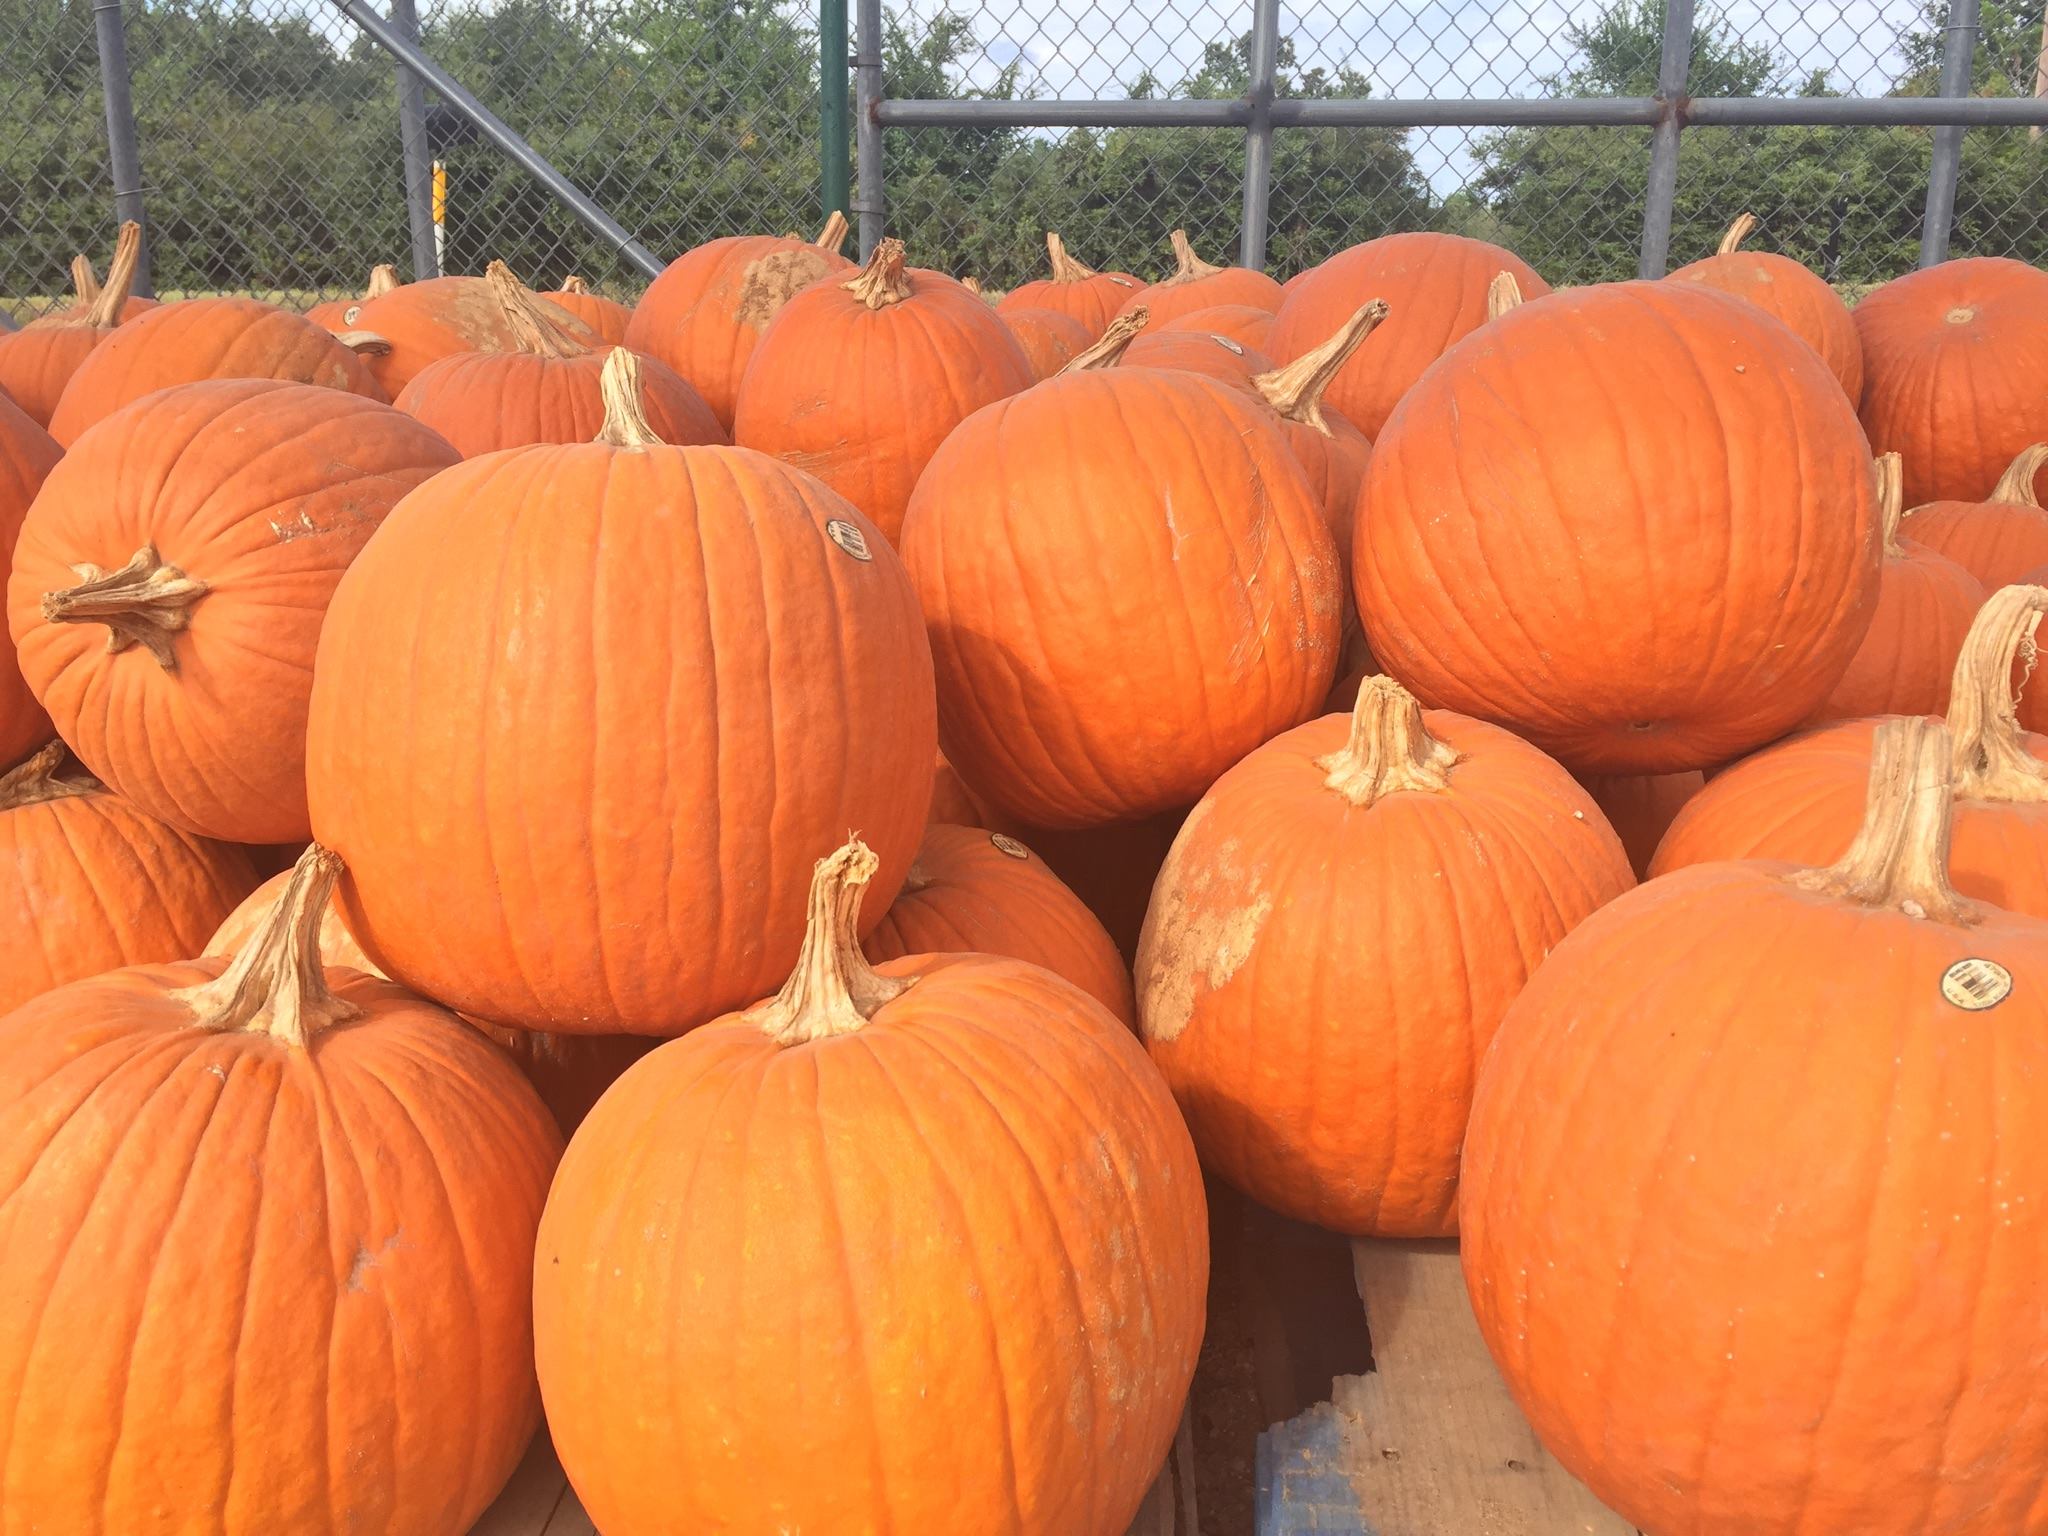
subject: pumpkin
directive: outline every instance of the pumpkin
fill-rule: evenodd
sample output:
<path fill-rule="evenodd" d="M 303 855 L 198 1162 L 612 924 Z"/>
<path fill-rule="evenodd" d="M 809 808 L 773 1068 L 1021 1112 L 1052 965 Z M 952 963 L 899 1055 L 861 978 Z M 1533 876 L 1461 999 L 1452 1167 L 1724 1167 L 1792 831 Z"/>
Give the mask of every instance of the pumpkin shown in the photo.
<path fill-rule="evenodd" d="M 1254 376 L 1274 370 L 1272 359 L 1224 335 L 1189 331 L 1147 331 L 1132 338 L 1119 359 L 1121 366 L 1183 370 L 1211 378 L 1249 392 Z M 1124 311 L 1124 319 L 1148 315 L 1143 305 Z"/>
<path fill-rule="evenodd" d="M 1890 452 L 1877 460 L 1879 499 L 1884 531 L 1884 555 L 1877 608 L 1862 642 L 1830 696 L 1810 718 L 1811 723 L 1888 714 L 1939 714 L 1946 710 L 1951 679 L 1964 638 L 1985 599 L 1985 586 L 1966 569 L 1928 547 L 1901 538 L 1901 468 L 1898 455 Z"/>
<path fill-rule="evenodd" d="M 2021 450 L 1985 499 L 1938 500 L 1908 511 L 1901 530 L 1904 536 L 1963 567 L 1988 590 L 2018 582 L 2048 560 L 2048 510 L 2044 510 L 2036 492 L 2036 476 L 2048 458 L 2048 444 L 2036 443 Z"/>
<path fill-rule="evenodd" d="M 1073 982 L 1128 1025 L 1136 1022 L 1130 972 L 1103 925 L 1025 844 L 1007 834 L 970 826 L 930 825 L 900 892 L 880 924 L 864 939 L 863 950 L 878 962 L 914 954 L 974 952 L 1027 960 Z"/>
<path fill-rule="evenodd" d="M 1741 298 L 1781 321 L 1821 355 L 1853 404 L 1860 399 L 1863 385 L 1862 345 L 1849 308 L 1829 283 L 1793 259 L 1773 253 L 1741 250 L 1741 244 L 1758 224 L 1754 216 L 1744 212 L 1730 225 L 1714 255 L 1678 268 L 1666 280 L 1706 285 Z"/>
<path fill-rule="evenodd" d="M 2007 587 L 1989 597 L 1962 647 L 1947 710 L 1956 753 L 1954 829 L 1949 875 L 1963 895 L 2017 912 L 2048 918 L 2048 763 L 2048 739 L 2027 734 L 2017 720 L 2011 682 L 2016 655 L 2032 660 L 2035 628 L 2048 604 L 2048 587 Z M 1794 737 L 1716 774 L 1675 819 L 1650 866 L 1654 876 L 1713 860 L 1770 859 L 1813 864 L 1846 847 L 1859 823 L 1877 721 L 1849 720 Z"/>
<path fill-rule="evenodd" d="M 1418 1237 L 1454 1234 L 1460 1149 L 1476 1069 L 1504 1012 L 1546 954 L 1579 922 L 1635 884 L 1623 846 L 1589 797 L 1556 762 L 1507 732 L 1467 717 L 1423 710 L 1395 681 L 1366 679 L 1352 715 L 1319 718 L 1267 742 L 1225 773 L 1188 815 L 1155 886 L 1135 968 L 1142 1035 L 1183 1111 L 1205 1167 L 1280 1213 L 1355 1236 Z"/>
<path fill-rule="evenodd" d="M 1195 254 L 1185 231 L 1176 229 L 1169 236 L 1176 268 L 1169 276 L 1143 290 L 1142 298 L 1156 323 L 1163 323 L 1216 305 L 1243 305 L 1276 312 L 1282 301 L 1281 284 L 1263 272 L 1240 266 L 1217 266 L 1204 261 Z M 1125 301 L 1124 309 L 1140 299 L 1137 294 Z"/>
<path fill-rule="evenodd" d="M 1031 364 L 996 312 L 947 275 L 907 269 L 902 242 L 884 239 L 862 271 L 849 281 L 818 284 L 789 300 L 759 340 L 741 381 L 734 420 L 734 442 L 774 455 L 816 476 L 863 512 L 892 543 L 898 537 L 912 488 L 937 447 L 962 420 L 983 406 L 1031 387 L 1036 378 Z"/>
<path fill-rule="evenodd" d="M 1706 776 L 1696 770 L 1666 775 L 1580 775 L 1578 781 L 1595 802 L 1623 844 L 1637 879 L 1648 878 L 1653 854 L 1676 816 L 1704 785 Z"/>
<path fill-rule="evenodd" d="M 1073 984 L 1020 960 L 974 955 L 912 957 L 871 968 L 856 945 L 857 913 L 877 859 L 856 841 L 820 864 L 798 967 L 778 995 L 660 1047 L 627 1072 L 588 1116 L 560 1167 L 542 1223 L 534 1274 L 536 1353 L 553 1444 L 592 1522 L 610 1536 L 677 1531 L 1004 1531 L 1019 1536 L 1123 1536 L 1175 1434 L 1202 1335 L 1208 1258 L 1201 1172 L 1169 1095 L 1128 1029 Z M 791 1414 L 791 1383 L 831 1411 Z"/>
<path fill-rule="evenodd" d="M 1477 1323 L 1514 1397 L 1545 1446 L 1629 1525 L 1656 1532 L 1856 1532 L 1860 1536 L 1975 1536 L 2036 1526 L 2048 1443 L 2036 1364 L 2048 1350 L 2038 1265 L 2048 1239 L 2048 928 L 1957 896 L 1945 876 L 1949 745 L 1939 724 L 1900 717 L 1884 722 L 1863 828 L 1831 868 L 1716 862 L 1647 883 L 1586 921 L 1555 950 L 1510 1009 L 1482 1072 L 1465 1147 L 1460 1252 Z"/>
<path fill-rule="evenodd" d="M 8 590 L 8 615 L 23 674 L 62 735 L 97 776 L 146 812 L 190 832 L 247 844 L 306 839 L 305 735 L 313 658 L 326 604 L 342 573 L 400 497 L 457 459 L 436 434 L 389 406 L 340 391 L 261 380 L 219 380 L 168 389 L 118 411 L 87 432 L 50 474 L 21 531 Z"/>
<path fill-rule="evenodd" d="M 1899 451 L 1904 459 L 1906 504 L 1977 498 L 2025 446 L 2048 438 L 2048 398 L 2038 385 L 2048 362 L 2048 274 L 2015 259 L 1979 257 L 1953 260 L 1894 279 L 1864 296 L 1852 312 L 1863 350 L 1865 377 L 1860 413 L 1875 451 Z"/>
<path fill-rule="evenodd" d="M 1078 829 L 1020 828 L 1020 834 L 1068 888 L 1074 892 L 1105 927 L 1127 964 L 1133 963 L 1154 884 L 1188 811 L 1184 806 L 1135 821 Z"/>
<path fill-rule="evenodd" d="M 564 279 L 561 289 L 548 296 L 551 302 L 581 322 L 603 342 L 613 345 L 623 344 L 633 313 L 632 307 L 598 295 L 581 276 L 570 275 Z"/>
<path fill-rule="evenodd" d="M 79 305 L 33 323 L 12 335 L 0 336 L 0 395 L 7 397 L 39 426 L 48 427 L 62 394 L 83 361 L 125 321 L 158 306 L 144 300 L 144 311 L 132 310 L 129 292 L 141 255 L 141 227 L 131 221 L 123 224 L 104 289 L 93 280 L 90 265 L 80 256 Z"/>
<path fill-rule="evenodd" d="M 1679 772 L 1723 762 L 1779 735 L 1820 708 L 1849 665 L 1877 609 L 1882 532 L 1868 446 L 1845 396 L 1812 349 L 1747 303 L 1698 285 L 1642 281 L 1571 290 L 1509 310 L 1448 352 L 1402 401 L 1375 442 L 1354 537 L 1356 599 L 1374 655 L 1428 704 L 1506 724 L 1575 770 L 1602 774 Z"/>
<path fill-rule="evenodd" d="M 999 819 L 986 803 L 958 774 L 947 761 L 942 751 L 936 754 L 936 768 L 931 806 L 928 813 L 928 825 L 953 825 L 1003 831 L 1008 828 L 995 824 Z"/>
<path fill-rule="evenodd" d="M 395 399 L 429 364 L 460 353 L 519 350 L 520 339 L 488 279 L 450 275 L 406 284 L 361 304 L 354 321 L 360 331 L 376 339 L 377 346 L 368 357 L 369 366 L 389 398 Z M 599 337 L 564 307 L 537 294 L 531 300 L 560 329 L 594 347 Z"/>
<path fill-rule="evenodd" d="M 166 303 L 123 325 L 96 346 L 72 375 L 48 424 L 52 437 L 69 450 L 88 429 L 142 397 L 176 385 L 217 380 L 266 380 L 313 385 L 382 403 L 387 397 L 363 360 L 341 340 L 297 314 L 244 298 L 211 298 Z"/>
<path fill-rule="evenodd" d="M 122 966 L 165 961 L 195 954 L 214 928 L 256 884 L 256 874 L 244 850 L 190 836 L 145 815 L 69 763 L 61 741 L 53 743 L 0 776 L 0 1015 L 55 987 Z"/>
<path fill-rule="evenodd" d="M 910 582 L 877 530 L 815 479 L 748 450 L 660 445 L 638 410 L 637 359 L 622 347 L 606 363 L 607 423 L 598 443 L 530 447 L 461 463 L 410 494 L 340 584 L 321 635 L 308 737 L 308 785 L 316 834 L 350 863 L 341 898 L 348 926 L 385 971 L 471 1017 L 520 1028 L 580 1034 L 676 1033 L 769 990 L 801 942 L 802 887 L 812 860 L 855 826 L 867 829 L 885 862 L 877 894 L 893 898 L 926 824 L 936 740 L 929 650 Z"/>
<path fill-rule="evenodd" d="M 1162 331 L 1186 331 L 1204 332 L 1229 338 L 1253 352 L 1271 354 L 1270 339 L 1275 317 L 1274 311 L 1249 305 L 1225 304 L 1191 311 L 1174 318 L 1159 320 L 1156 328 Z"/>
<path fill-rule="evenodd" d="M 398 394 L 396 406 L 440 434 L 464 457 L 537 443 L 588 443 L 603 424 L 602 372 L 609 349 L 595 348 L 555 320 L 551 307 L 537 302 L 502 262 L 492 262 L 486 276 L 516 344 L 512 350 L 460 353 L 430 363 Z M 655 434 L 668 443 L 722 443 L 726 434 L 702 398 L 671 369 L 651 358 L 640 360 L 641 408 Z"/>
<path fill-rule="evenodd" d="M 1041 380 L 1055 374 L 1076 355 L 1086 350 L 1095 339 L 1094 333 L 1079 320 L 1068 314 L 1049 309 L 1020 307 L 999 311 L 1000 316 L 1024 353 L 1035 377 Z"/>
<path fill-rule="evenodd" d="M 1145 285 L 1131 274 L 1120 272 L 1098 272 L 1070 256 L 1057 232 L 1047 231 L 1046 242 L 1052 276 L 1025 283 L 1008 291 L 995 307 L 1002 313 L 1021 308 L 1048 308 L 1078 319 L 1091 335 L 1099 335 L 1130 298 L 1144 290 Z"/>
<path fill-rule="evenodd" d="M 835 212 L 814 243 L 794 236 L 738 236 L 714 240 L 685 253 L 658 275 L 637 304 L 623 341 L 628 347 L 661 360 L 695 387 L 728 432 L 732 429 L 740 380 L 761 334 L 795 293 L 833 274 L 852 271 L 852 264 L 839 253 L 849 229 L 845 217 Z"/>
<path fill-rule="evenodd" d="M 1328 401 L 1376 442 L 1395 405 L 1427 368 L 1455 343 L 1486 322 L 1488 285 L 1504 270 L 1514 276 L 1523 294 L 1533 298 L 1550 292 L 1548 284 L 1515 254 L 1486 242 L 1454 235 L 1419 232 L 1384 236 L 1340 252 L 1293 283 L 1277 313 L 1270 341 L 1271 355 L 1284 364 L 1323 344 L 1359 307 L 1379 298 L 1389 305 L 1390 317 L 1369 358 L 1356 358 L 1331 382 Z"/>
<path fill-rule="evenodd" d="M 338 335 L 355 334 L 362 306 L 369 301 L 379 298 L 403 285 L 395 267 L 389 264 L 378 264 L 372 268 L 361 296 L 326 301 L 312 306 L 305 313 L 308 320 Z"/>
<path fill-rule="evenodd" d="M 0 573 L 9 570 L 21 524 L 43 481 L 63 453 L 49 435 L 0 392 Z M 19 670 L 12 639 L 0 625 L 0 771 L 12 766 L 54 733 L 54 728 Z"/>
<path fill-rule="evenodd" d="M 9 1516 L 53 1530 L 174 1531 L 249 1536 L 285 1531 L 353 1531 L 422 1536 L 465 1530 L 503 1488 L 539 1422 L 529 1301 L 535 1233 L 561 1140 L 541 1103 L 506 1060 L 453 1016 L 391 984 L 348 970 L 323 971 L 314 944 L 333 857 L 312 852 L 269 924 L 231 962 L 197 961 L 114 971 L 46 994 L 0 1021 L 0 1150 L 11 1194 L 0 1214 L 0 1454 L 7 1455 Z"/>
<path fill-rule="evenodd" d="M 1230 764 L 1271 735 L 1308 717 L 1326 693 L 1337 662 L 1341 574 L 1321 509 L 1271 410 L 1245 392 L 1193 374 L 1163 369 L 1083 366 L 1079 358 L 1062 375 L 969 417 L 936 453 L 913 495 L 902 546 L 931 633 L 945 753 L 998 811 L 1034 826 L 1076 828 L 1134 819 L 1190 803 Z"/>

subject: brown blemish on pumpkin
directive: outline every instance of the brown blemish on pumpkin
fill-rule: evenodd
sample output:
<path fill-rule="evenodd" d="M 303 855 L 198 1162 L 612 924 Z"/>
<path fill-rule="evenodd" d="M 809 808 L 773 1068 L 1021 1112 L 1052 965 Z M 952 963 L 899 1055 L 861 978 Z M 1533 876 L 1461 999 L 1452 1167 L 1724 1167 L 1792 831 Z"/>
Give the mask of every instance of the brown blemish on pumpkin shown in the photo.
<path fill-rule="evenodd" d="M 808 244 L 775 251 L 749 264 L 744 271 L 734 317 L 760 332 L 796 292 L 828 274 L 832 268 L 825 253 Z"/>
<path fill-rule="evenodd" d="M 1973 306 L 1959 306 L 1948 311 L 1945 318 L 1948 323 L 1954 325 L 1967 324 L 1975 318 L 1976 312 Z"/>
<path fill-rule="evenodd" d="M 1145 1038 L 1170 1043 L 1188 1026 L 1197 996 L 1216 992 L 1229 983 L 1249 957 L 1274 904 L 1272 893 L 1261 889 L 1239 860 L 1237 842 L 1231 838 L 1200 859 L 1200 867 L 1183 871 L 1183 851 L 1193 846 L 1189 836 L 1204 812 L 1199 806 L 1178 837 L 1161 873 L 1139 946 L 1140 1018 Z"/>

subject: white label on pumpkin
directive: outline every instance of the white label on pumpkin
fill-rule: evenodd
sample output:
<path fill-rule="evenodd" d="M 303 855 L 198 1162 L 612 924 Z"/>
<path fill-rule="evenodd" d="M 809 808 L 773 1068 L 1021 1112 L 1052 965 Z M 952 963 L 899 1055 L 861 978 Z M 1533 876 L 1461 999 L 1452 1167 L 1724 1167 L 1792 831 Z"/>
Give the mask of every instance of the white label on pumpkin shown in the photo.
<path fill-rule="evenodd" d="M 872 555 L 862 531 L 854 524 L 844 519 L 829 519 L 824 528 L 828 537 L 846 553 L 861 561 L 871 561 Z"/>
<path fill-rule="evenodd" d="M 2012 990 L 2013 978 L 2007 969 L 1994 961 L 1978 958 L 1969 958 L 1954 962 L 1942 976 L 1941 989 L 1944 998 L 1957 1007 L 1971 1011 L 1982 1011 L 1995 1006 L 2006 998 Z"/>
<path fill-rule="evenodd" d="M 1029 851 L 1020 841 L 1001 833 L 992 833 L 990 837 L 991 844 L 999 851 L 1010 857 L 1021 860 L 1029 859 Z"/>

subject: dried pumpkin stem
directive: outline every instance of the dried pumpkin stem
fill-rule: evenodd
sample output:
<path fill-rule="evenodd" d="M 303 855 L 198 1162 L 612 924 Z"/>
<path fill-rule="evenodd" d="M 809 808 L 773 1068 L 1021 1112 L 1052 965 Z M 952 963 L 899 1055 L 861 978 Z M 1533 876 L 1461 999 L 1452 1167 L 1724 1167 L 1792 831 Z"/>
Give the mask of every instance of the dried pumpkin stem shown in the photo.
<path fill-rule="evenodd" d="M 1873 464 L 1882 530 L 1884 558 L 1889 559 L 1902 559 L 1905 553 L 1900 543 L 1900 530 L 1903 514 L 1903 488 L 1902 455 L 1896 451 L 1890 451 L 1876 457 Z"/>
<path fill-rule="evenodd" d="M 1379 674 L 1362 681 L 1351 718 L 1350 736 L 1344 748 L 1317 760 L 1316 766 L 1326 771 L 1325 785 L 1356 806 L 1368 806 L 1389 793 L 1408 791 L 1435 792 L 1444 789 L 1459 758 L 1455 750 L 1428 734 L 1419 702 L 1393 678 Z"/>
<path fill-rule="evenodd" d="M 1225 268 L 1202 261 L 1195 253 L 1184 229 L 1175 229 L 1169 237 L 1176 264 L 1174 272 L 1162 282 L 1161 287 L 1195 281 L 1222 273 Z"/>
<path fill-rule="evenodd" d="M 316 844 L 302 854 L 282 895 L 217 979 L 170 993 L 193 1012 L 196 1027 L 212 1032 L 239 1030 L 267 1033 L 288 1045 L 303 1049 L 321 1029 L 358 1017 L 363 1010 L 329 991 L 320 949 L 320 927 L 334 884 L 344 869 L 340 856 Z"/>
<path fill-rule="evenodd" d="M 362 297 L 365 302 L 379 298 L 403 285 L 394 265 L 386 263 L 373 265 Z"/>
<path fill-rule="evenodd" d="M 2025 448 L 2005 471 L 1988 499 L 1993 502 L 2039 508 L 2041 504 L 2035 490 L 2036 477 L 2044 464 L 2048 464 L 2048 444 L 2036 443 Z"/>
<path fill-rule="evenodd" d="M 1503 270 L 1494 277 L 1488 287 L 1486 300 L 1488 321 L 1497 320 L 1510 311 L 1521 306 L 1525 301 L 1518 279 L 1511 272 Z"/>
<path fill-rule="evenodd" d="M 190 626 L 193 609 L 209 590 L 208 584 L 161 560 L 153 544 L 146 544 L 123 567 L 110 572 L 91 564 L 73 565 L 73 570 L 84 579 L 79 586 L 43 594 L 40 612 L 52 623 L 102 623 L 109 629 L 107 651 L 116 653 L 134 645 L 143 645 L 166 671 L 176 667 L 172 636 Z"/>
<path fill-rule="evenodd" d="M 842 285 L 871 310 L 878 310 L 910 298 L 912 290 L 907 274 L 905 248 L 900 240 L 886 237 L 877 244 L 866 265 L 856 276 Z"/>
<path fill-rule="evenodd" d="M 1734 220 L 1724 234 L 1717 248 L 1717 255 L 1728 255 L 1735 254 L 1749 234 L 1757 227 L 1758 221 L 1754 215 L 1745 211 Z"/>
<path fill-rule="evenodd" d="M 102 289 L 89 257 L 79 252 L 72 259 L 70 269 L 77 305 L 81 309 L 90 307 Z"/>
<path fill-rule="evenodd" d="M 562 325 L 519 281 L 504 262 L 495 260 L 487 265 L 485 280 L 514 337 L 516 350 L 549 359 L 564 359 L 580 356 L 591 350 L 586 342 Z"/>
<path fill-rule="evenodd" d="M 1253 386 L 1276 412 L 1290 421 L 1306 424 L 1326 436 L 1332 433 L 1322 410 L 1325 393 L 1337 375 L 1368 336 L 1386 319 L 1390 309 L 1384 300 L 1375 300 L 1359 308 L 1329 340 L 1282 368 L 1254 377 Z"/>
<path fill-rule="evenodd" d="M 984 294 L 983 286 L 978 278 L 970 274 L 962 276 L 959 280 L 962 286 L 979 297 Z"/>
<path fill-rule="evenodd" d="M 70 773 L 65 772 L 69 750 L 62 741 L 53 741 L 0 777 L 0 813 L 60 799 L 104 793 L 104 786 L 81 768 L 73 767 Z"/>
<path fill-rule="evenodd" d="M 644 415 L 638 355 L 623 347 L 614 347 L 600 373 L 600 392 L 605 414 L 595 441 L 624 449 L 637 449 L 663 445 Z"/>
<path fill-rule="evenodd" d="M 844 212 L 835 210 L 828 217 L 819 233 L 811 243 L 817 248 L 835 254 L 841 252 L 850 231 L 849 222 Z"/>
<path fill-rule="evenodd" d="M 1055 231 L 1047 231 L 1046 242 L 1050 262 L 1052 282 L 1061 283 L 1075 283 L 1099 275 L 1096 270 L 1083 264 L 1068 253 L 1060 236 Z"/>
<path fill-rule="evenodd" d="M 2036 655 L 2036 629 L 2048 607 L 2048 587 L 2016 585 L 1994 591 L 1979 611 L 1963 643 L 1953 678 L 1947 722 L 1953 740 L 1955 793 L 1974 800 L 2032 803 L 2048 802 L 2048 767 L 2027 750 L 2017 716 L 2017 702 L 2011 679 L 2016 659 L 2024 657 L 2030 672 Z"/>
<path fill-rule="evenodd" d="M 139 266 L 141 250 L 141 229 L 136 221 L 125 221 L 120 227 L 106 281 L 88 308 L 85 324 L 103 329 L 117 326 L 128 301 Z"/>
<path fill-rule="evenodd" d="M 1979 912 L 1952 889 L 1948 876 L 1954 795 L 1951 744 L 1946 726 L 1922 717 L 1888 717 L 1878 725 L 1873 741 L 1866 816 L 1847 853 L 1831 868 L 1798 870 L 1786 877 L 1793 886 L 1862 905 L 1952 924 L 1974 924 Z"/>
<path fill-rule="evenodd" d="M 393 349 L 392 343 L 385 337 L 377 333 L 363 330 L 351 330 L 335 333 L 334 339 L 359 357 L 382 356 L 389 355 Z"/>
<path fill-rule="evenodd" d="M 750 1009 L 746 1015 L 781 1046 L 799 1045 L 857 1031 L 884 1006 L 909 988 L 911 979 L 884 976 L 872 969 L 860 951 L 857 922 L 865 890 L 878 868 L 878 857 L 857 837 L 816 864 L 809 895 L 806 930 L 795 969 L 777 996 Z"/>
<path fill-rule="evenodd" d="M 1098 340 L 1069 359 L 1058 371 L 1058 375 L 1109 368 L 1118 364 L 1124 353 L 1149 322 L 1149 307 L 1138 305 L 1112 319 Z"/>
<path fill-rule="evenodd" d="M 564 278 L 559 291 L 563 293 L 575 295 L 588 295 L 591 291 L 589 286 L 585 279 L 580 276 L 572 274 Z"/>

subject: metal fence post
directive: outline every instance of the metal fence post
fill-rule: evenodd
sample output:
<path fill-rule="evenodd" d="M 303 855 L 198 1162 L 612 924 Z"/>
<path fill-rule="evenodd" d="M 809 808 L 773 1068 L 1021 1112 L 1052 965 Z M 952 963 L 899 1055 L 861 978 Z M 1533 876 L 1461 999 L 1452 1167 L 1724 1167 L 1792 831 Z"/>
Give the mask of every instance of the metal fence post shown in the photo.
<path fill-rule="evenodd" d="M 883 94 L 882 61 L 883 20 L 881 0 L 858 0 L 856 41 L 855 116 L 858 195 L 855 204 L 860 254 L 863 262 L 883 236 L 885 201 L 883 178 L 883 130 L 878 113 Z"/>
<path fill-rule="evenodd" d="M 138 144 L 121 0 L 95 0 L 93 10 L 105 108 L 116 222 L 134 221 L 143 229 L 143 241 L 131 292 L 146 297 L 154 296 L 149 235 L 144 204 Z"/>
<path fill-rule="evenodd" d="M 1279 0 L 1254 0 L 1250 56 L 1250 119 L 1246 133 L 1240 265 L 1257 270 L 1265 267 L 1273 137 L 1272 106 L 1275 92 L 1276 60 L 1280 23 Z"/>
<path fill-rule="evenodd" d="M 1920 267 L 1931 267 L 1947 259 L 1958 179 L 1964 129 L 1956 124 L 1935 129 L 1921 244 Z M 1940 95 L 1945 98 L 1966 98 L 1972 94 L 1974 54 L 1980 19 L 1980 0 L 1950 0 L 1943 64 L 1940 79 Z"/>
<path fill-rule="evenodd" d="M 849 101 L 848 20 L 846 0 L 821 0 L 819 48 L 820 70 L 820 133 L 822 216 L 828 220 L 832 214 L 848 212 L 850 172 L 848 134 Z"/>
<path fill-rule="evenodd" d="M 1694 17 L 1693 0 L 1667 0 L 1659 65 L 1657 98 L 1661 113 L 1654 129 L 1646 188 L 1644 226 L 1637 274 L 1644 279 L 1660 279 L 1667 269 L 1686 96 L 1689 80 Z"/>
<path fill-rule="evenodd" d="M 395 63 L 405 197 L 407 206 L 414 279 L 423 280 L 440 276 L 433 210 L 433 161 L 427 134 L 424 89 L 419 77 L 401 63 Z M 390 10 L 393 26 L 417 46 L 421 36 L 414 0 L 391 0 Z"/>

